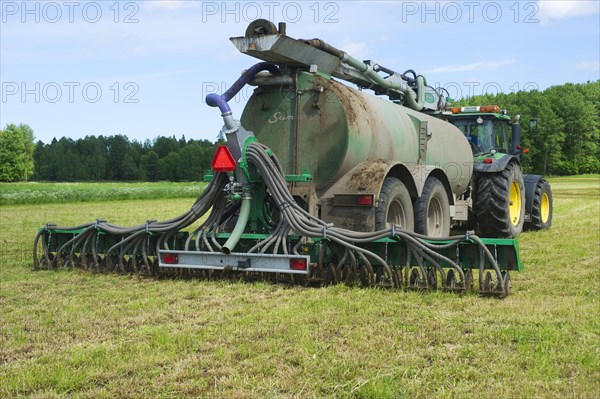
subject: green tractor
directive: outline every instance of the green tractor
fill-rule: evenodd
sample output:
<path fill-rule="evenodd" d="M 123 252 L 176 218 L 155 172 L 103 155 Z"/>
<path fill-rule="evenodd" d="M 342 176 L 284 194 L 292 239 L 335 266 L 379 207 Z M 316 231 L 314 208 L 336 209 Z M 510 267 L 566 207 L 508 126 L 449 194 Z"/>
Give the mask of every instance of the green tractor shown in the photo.
<path fill-rule="evenodd" d="M 482 235 L 497 237 L 514 237 L 524 230 L 542 230 L 550 228 L 552 221 L 552 194 L 550 184 L 542 176 L 522 173 L 520 163 L 520 156 L 528 151 L 521 148 L 519 114 L 511 119 L 507 112 L 495 106 L 479 106 L 457 107 L 451 109 L 451 114 L 446 114 L 447 120 L 460 129 L 467 139 L 473 152 L 474 171 L 470 196 L 472 203 L 470 209 L 469 228 L 477 228 Z M 536 121 L 532 120 L 530 129 L 537 129 Z"/>

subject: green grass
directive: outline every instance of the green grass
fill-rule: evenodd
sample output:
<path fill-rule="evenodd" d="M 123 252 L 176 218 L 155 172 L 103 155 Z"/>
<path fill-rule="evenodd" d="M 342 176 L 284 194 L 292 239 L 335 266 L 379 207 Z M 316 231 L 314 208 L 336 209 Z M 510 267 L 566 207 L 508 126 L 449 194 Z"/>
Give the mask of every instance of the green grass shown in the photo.
<path fill-rule="evenodd" d="M 45 204 L 62 203 L 144 199 L 150 198 L 157 199 L 184 198 L 196 198 L 206 184 L 197 182 L 179 183 L 160 182 L 156 183 L 143 182 L 135 183 L 98 183 L 94 182 L 76 183 L 41 183 L 32 182 L 28 183 L 0 183 L 0 205 Z"/>
<path fill-rule="evenodd" d="M 0 397 L 65 398 L 178 398 L 182 397 L 245 398 L 600 398 L 600 177 L 551 179 L 555 204 L 554 225 L 549 231 L 522 234 L 519 239 L 526 270 L 512 275 L 513 294 L 504 300 L 440 293 L 401 292 L 345 287 L 307 288 L 261 283 L 137 278 L 133 276 L 94 274 L 79 270 L 31 271 L 30 246 L 35 230 L 47 220 L 67 225 L 102 217 L 121 224 L 132 224 L 150 218 L 166 218 L 179 214 L 192 205 L 190 199 L 116 201 L 99 203 L 0 206 L 1 261 L 0 279 Z"/>

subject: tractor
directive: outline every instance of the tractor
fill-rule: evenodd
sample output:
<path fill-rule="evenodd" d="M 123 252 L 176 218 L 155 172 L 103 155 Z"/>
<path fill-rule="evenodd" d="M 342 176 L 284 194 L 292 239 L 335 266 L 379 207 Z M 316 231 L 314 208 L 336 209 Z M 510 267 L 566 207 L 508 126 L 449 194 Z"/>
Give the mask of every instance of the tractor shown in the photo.
<path fill-rule="evenodd" d="M 443 113 L 444 117 L 464 134 L 470 144 L 473 154 L 473 175 L 470 194 L 472 198 L 468 228 L 477 228 L 482 236 L 515 237 L 523 230 L 544 230 L 550 228 L 552 221 L 552 194 L 550 184 L 540 175 L 522 174 L 520 163 L 521 155 L 528 150 L 521 147 L 520 136 L 520 116 L 510 117 L 506 110 L 502 110 L 497 106 L 476 106 L 454 107 L 448 112 Z M 530 131 L 536 128 L 537 120 L 533 120 L 530 126 Z"/>

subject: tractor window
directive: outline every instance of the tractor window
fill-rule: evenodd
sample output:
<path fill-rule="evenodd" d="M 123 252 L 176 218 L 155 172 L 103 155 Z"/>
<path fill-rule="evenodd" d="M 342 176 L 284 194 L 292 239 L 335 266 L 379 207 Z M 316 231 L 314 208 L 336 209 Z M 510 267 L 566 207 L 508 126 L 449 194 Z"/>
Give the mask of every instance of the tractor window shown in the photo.
<path fill-rule="evenodd" d="M 470 144 L 474 155 L 478 155 L 487 153 L 494 148 L 493 137 L 493 128 L 492 121 L 488 120 L 480 124 L 472 120 L 455 120 L 453 123 L 466 137 Z"/>
<path fill-rule="evenodd" d="M 465 136 L 469 142 L 475 156 L 489 153 L 493 150 L 504 153 L 509 153 L 511 146 L 511 128 L 507 123 L 488 119 L 478 123 L 474 120 L 456 120 L 452 122 Z"/>
<path fill-rule="evenodd" d="M 507 123 L 503 122 L 499 122 L 495 124 L 496 151 L 503 153 L 509 153 L 511 146 L 511 134 L 512 132 L 510 127 Z"/>
<path fill-rule="evenodd" d="M 479 142 L 479 147 L 482 153 L 488 153 L 494 148 L 493 137 L 493 128 L 492 121 L 488 120 L 484 121 L 476 127 L 476 130 Z"/>

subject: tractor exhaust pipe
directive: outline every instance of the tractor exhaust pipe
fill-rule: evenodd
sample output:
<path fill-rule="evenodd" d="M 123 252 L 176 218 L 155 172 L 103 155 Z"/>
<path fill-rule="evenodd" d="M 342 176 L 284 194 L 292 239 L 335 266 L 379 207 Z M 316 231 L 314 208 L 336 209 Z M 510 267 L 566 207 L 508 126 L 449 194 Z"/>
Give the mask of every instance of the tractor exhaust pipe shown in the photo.
<path fill-rule="evenodd" d="M 520 125 L 520 115 L 515 115 L 512 125 L 512 140 L 511 145 L 513 154 L 520 156 L 521 152 Z"/>

